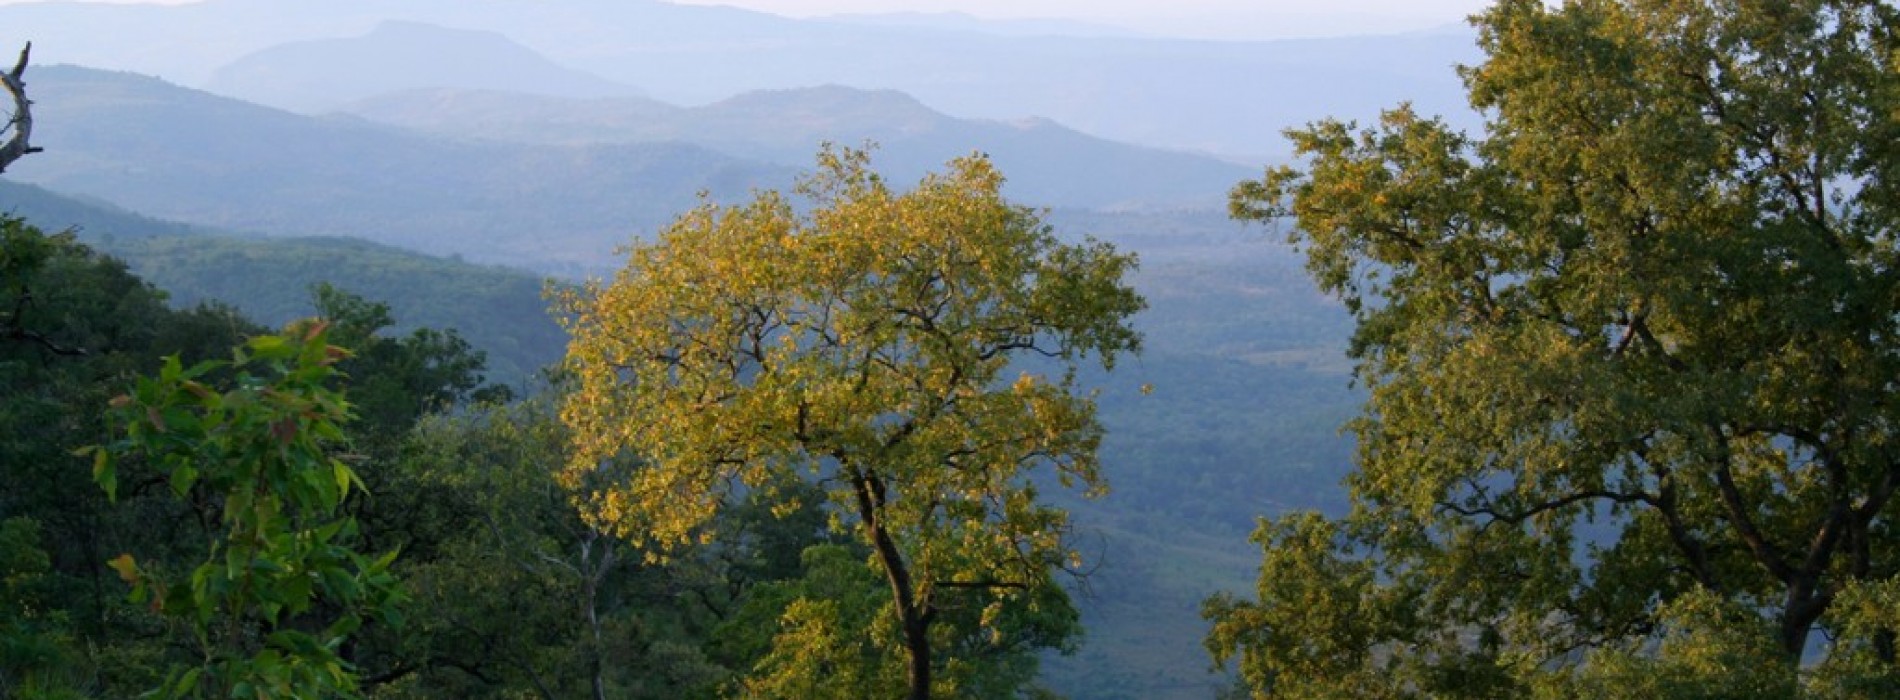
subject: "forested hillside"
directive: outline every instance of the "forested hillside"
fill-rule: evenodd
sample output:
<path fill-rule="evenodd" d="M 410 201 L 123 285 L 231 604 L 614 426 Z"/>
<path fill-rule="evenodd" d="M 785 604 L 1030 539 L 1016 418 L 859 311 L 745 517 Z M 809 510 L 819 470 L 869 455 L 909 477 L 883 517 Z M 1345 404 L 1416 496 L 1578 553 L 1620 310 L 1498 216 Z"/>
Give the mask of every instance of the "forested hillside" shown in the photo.
<path fill-rule="evenodd" d="M 551 393 L 508 407 L 491 402 L 505 395 L 481 384 L 482 357 L 450 331 L 390 332 L 388 307 L 328 289 L 314 298 L 316 322 L 274 337 L 223 307 L 168 310 L 158 293 L 109 259 L 10 218 L 5 220 L 7 306 L 0 364 L 8 388 L 0 415 L 9 488 L 4 493 L 4 605 L 0 605 L 0 688 L 11 697 L 124 697 L 162 686 L 181 696 L 253 692 L 279 697 L 366 691 L 382 697 L 477 697 L 516 687 L 568 695 L 598 684 L 616 697 L 681 697 L 710 690 L 724 675 L 708 655 L 717 616 L 735 604 L 726 587 L 755 569 L 781 579 L 799 565 L 779 559 L 727 570 L 719 556 L 749 561 L 740 548 L 667 566 L 617 565 L 612 543 L 567 564 L 575 519 L 542 466 L 561 451 L 547 406 Z M 266 518 L 254 525 L 318 539 L 331 549 L 310 551 L 288 539 L 226 539 L 247 530 L 231 489 L 256 457 L 246 450 L 260 428 L 308 457 L 326 454 L 339 475 L 324 506 L 307 511 L 311 491 L 277 491 L 289 523 Z M 617 630 L 611 647 L 594 644 L 572 600 L 583 589 L 612 599 L 590 608 L 596 625 Z M 235 587 L 239 571 L 280 572 L 322 571 L 319 589 L 297 576 Z M 319 419 L 298 405 L 340 408 L 345 395 L 351 420 Z M 698 613 L 671 603 L 688 589 L 711 595 Z M 74 448 L 99 444 L 100 466 L 88 471 Z M 372 588 L 381 592 L 373 610 L 351 604 Z M 285 408 L 303 418 L 247 422 Z M 804 542 L 814 530 L 794 527 L 781 536 Z M 735 630 L 720 637 L 740 643 L 751 630 Z M 161 374 L 159 355 L 180 358 Z M 137 416 L 106 410 L 140 404 Z M 323 352 L 326 339 L 351 350 Z M 336 381 L 310 384 L 334 370 Z"/>
<path fill-rule="evenodd" d="M 1264 231 L 1240 227 L 1211 212 L 1124 213 L 1057 211 L 1050 220 L 1067 239 L 1090 231 L 1145 256 L 1132 281 L 1152 306 L 1134 319 L 1148 346 L 1111 376 L 1088 380 L 1104 388 L 1100 413 L 1107 430 L 1103 468 L 1111 492 L 1101 499 L 1062 498 L 1057 502 L 1073 510 L 1084 553 L 1099 566 L 1073 589 L 1087 634 L 1075 656 L 1045 659 L 1046 684 L 1076 697 L 1203 697 L 1217 687 L 1196 644 L 1206 627 L 1192 615 L 1200 599 L 1215 591 L 1243 589 L 1252 563 L 1240 543 L 1256 513 L 1340 503 L 1336 485 L 1348 451 L 1334 430 L 1356 404 L 1338 359 L 1345 331 L 1343 310 L 1319 297 L 1291 254 Z M 548 313 L 541 280 L 533 275 L 413 254 L 362 241 L 242 236 L 188 227 L 62 197 L 31 186 L 0 183 L 5 208 L 54 230 L 77 227 L 80 239 L 126 260 L 131 269 L 169 292 L 167 301 L 177 309 L 216 299 L 271 327 L 318 313 L 311 287 L 320 281 L 389 305 L 393 322 L 384 332 L 399 335 L 423 327 L 454 329 L 489 360 L 482 376 L 526 394 L 545 390 L 527 380 L 561 355 L 566 340 Z M 1155 387 L 1147 396 L 1136 390 L 1144 382 Z"/>
<path fill-rule="evenodd" d="M 271 238 L 238 235 L 150 218 L 105 205 L 84 203 L 29 185 L 0 181 L 0 211 L 21 217 L 51 231 L 73 230 L 81 241 L 126 262 L 137 275 L 165 292 L 172 307 L 189 308 L 208 301 L 226 304 L 260 323 L 276 327 L 314 313 L 311 289 L 324 282 L 391 305 L 399 332 L 425 327 L 457 329 L 488 356 L 488 381 L 512 387 L 529 381 L 558 360 L 565 337 L 549 312 L 542 292 L 552 282 L 518 269 L 474 265 L 454 260 L 433 257 L 352 238 Z"/>

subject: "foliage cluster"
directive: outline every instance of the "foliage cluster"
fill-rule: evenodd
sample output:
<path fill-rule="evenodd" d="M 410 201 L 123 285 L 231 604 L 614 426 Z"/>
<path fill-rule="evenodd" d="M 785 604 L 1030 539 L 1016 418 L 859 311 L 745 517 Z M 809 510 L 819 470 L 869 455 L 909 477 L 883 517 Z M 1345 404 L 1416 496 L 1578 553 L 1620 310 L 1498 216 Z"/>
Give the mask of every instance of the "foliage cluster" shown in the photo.
<path fill-rule="evenodd" d="M 1075 616 L 1051 574 L 1075 566 L 1065 511 L 1042 503 L 1030 470 L 1045 470 L 1056 483 L 1101 489 L 1095 404 L 1077 389 L 1077 368 L 1083 358 L 1096 357 L 1104 369 L 1139 343 L 1127 320 L 1144 302 L 1121 281 L 1134 260 L 1103 243 L 1060 244 L 1034 213 L 1001 197 L 1002 177 L 982 158 L 960 159 L 908 192 L 896 193 L 870 168 L 864 152 L 827 149 L 816 174 L 800 183 L 808 208 L 770 192 L 735 207 L 705 205 L 683 217 L 653 244 L 636 246 L 612 284 L 594 284 L 563 299 L 573 320 L 569 363 L 578 381 L 562 412 L 575 433 L 577 452 L 562 477 L 571 483 L 596 475 L 603 460 L 632 454 L 646 465 L 587 504 L 592 522 L 663 550 L 690 543 L 734 496 L 758 491 L 775 500 L 786 483 L 817 483 L 828 498 L 834 529 L 852 534 L 871 552 L 869 566 L 889 587 L 880 618 L 896 624 L 876 643 L 900 650 L 910 698 L 980 692 L 958 665 L 957 638 L 980 631 L 1010 654 L 1065 644 Z M 830 604 L 794 602 L 800 624 L 814 636 L 789 663 L 809 681 L 834 675 L 837 660 L 807 655 L 853 613 Z M 1053 361 L 1061 373 L 1053 378 L 1020 365 L 1023 356 Z M 1017 607 L 1054 627 L 1009 629 Z"/>
<path fill-rule="evenodd" d="M 1239 657 L 1242 676 L 1257 695 L 1291 697 L 1688 697 L 1889 696 L 1896 692 L 1895 625 L 1886 601 L 1900 571 L 1892 522 L 1900 480 L 1894 378 L 1900 374 L 1894 137 L 1900 96 L 1900 12 L 1887 3 L 1826 0 L 1764 2 L 1503 0 L 1476 19 L 1488 60 L 1464 71 L 1473 104 L 1489 117 L 1481 139 L 1398 108 L 1369 129 L 1330 120 L 1288 133 L 1307 162 L 1240 185 L 1232 202 L 1243 219 L 1291 219 L 1316 281 L 1346 302 L 1359 323 L 1350 348 L 1370 400 L 1351 430 L 1359 441 L 1352 513 L 1337 521 L 1302 512 L 1264 521 L 1254 538 L 1266 550 L 1255 600 L 1221 597 L 1208 602 L 1215 658 Z"/>

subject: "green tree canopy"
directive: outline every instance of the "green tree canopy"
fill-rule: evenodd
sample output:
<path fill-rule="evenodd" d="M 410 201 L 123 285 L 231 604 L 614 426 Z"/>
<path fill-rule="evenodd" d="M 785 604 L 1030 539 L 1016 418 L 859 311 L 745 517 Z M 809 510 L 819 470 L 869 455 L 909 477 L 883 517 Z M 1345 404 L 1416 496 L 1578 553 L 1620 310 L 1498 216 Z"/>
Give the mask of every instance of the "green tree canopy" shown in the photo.
<path fill-rule="evenodd" d="M 1786 696 L 1795 685 L 1853 694 L 1893 679 L 1895 617 L 1874 601 L 1891 601 L 1900 564 L 1893 495 L 1900 482 L 1900 282 L 1894 137 L 1900 134 L 1900 29 L 1895 7 L 1872 1 L 1504 0 L 1476 19 L 1487 61 L 1464 72 L 1473 104 L 1488 117 L 1483 136 L 1473 138 L 1399 108 L 1368 129 L 1330 120 L 1289 132 L 1306 164 L 1275 169 L 1234 191 L 1234 213 L 1248 220 L 1291 220 L 1317 282 L 1346 301 L 1359 322 L 1351 350 L 1371 398 L 1352 430 L 1360 442 L 1351 516 L 1333 523 L 1302 513 L 1263 523 L 1257 538 L 1267 550 L 1257 600 L 1210 600 L 1215 658 L 1240 655 L 1243 675 L 1260 695 L 1649 695 Z"/>
<path fill-rule="evenodd" d="M 573 318 L 569 359 L 579 383 L 563 410 L 578 446 L 566 478 L 577 482 L 617 455 L 633 452 L 646 464 L 622 487 L 608 489 L 586 505 L 595 519 L 642 543 L 663 548 L 690 542 L 734 497 L 805 479 L 825 486 L 838 528 L 858 534 L 871 553 L 868 564 L 890 587 L 887 634 L 876 641 L 902 649 L 910 698 L 959 693 L 933 646 L 931 628 L 947 610 L 975 609 L 985 630 L 1007 631 L 995 618 L 1011 600 L 1036 599 L 1074 554 L 1065 542 L 1066 513 L 1041 503 L 1031 470 L 1046 471 L 1062 484 L 1101 489 L 1096 453 L 1101 435 L 1092 400 L 1076 390 L 1075 371 L 1091 355 L 1107 366 L 1139 343 L 1127 320 L 1144 303 L 1122 280 L 1135 261 L 1102 243 L 1063 244 L 1030 210 L 1009 204 L 1000 194 L 1002 178 L 983 158 L 965 158 L 900 195 L 869 169 L 865 153 L 827 150 L 818 173 L 800 183 L 808 208 L 771 191 L 733 208 L 707 204 L 680 218 L 656 242 L 634 246 L 627 265 L 610 284 L 594 284 L 564 298 Z M 1005 373 L 1020 356 L 1050 362 L 1059 374 Z M 850 617 L 813 614 L 806 624 Z M 831 630 L 831 634 L 873 634 L 875 630 Z"/>
<path fill-rule="evenodd" d="M 0 215 L 0 485 L 0 623 L 0 696 L 26 698 L 76 697 L 88 692 L 125 695 L 157 685 L 156 663 L 146 655 L 160 650 L 148 616 L 125 601 L 105 561 L 120 551 L 167 552 L 185 560 L 202 554 L 199 538 L 177 535 L 193 520 L 190 506 L 148 494 L 163 490 L 163 480 L 146 473 L 126 479 L 120 503 L 110 504 L 73 448 L 106 439 L 105 402 L 125 389 L 131 374 L 151 369 L 160 355 L 178 354 L 187 362 L 229 355 L 231 346 L 258 329 L 221 306 L 167 309 L 164 294 L 128 272 L 125 264 L 78 243 L 70 233 L 48 234 L 18 218 Z"/>
<path fill-rule="evenodd" d="M 131 597 L 178 623 L 196 643 L 198 663 L 177 666 L 154 695 L 161 697 L 354 697 L 358 688 L 354 669 L 339 649 L 368 617 L 394 622 L 400 596 L 388 568 L 395 551 L 373 559 L 354 552 L 355 521 L 337 514 L 350 492 L 361 485 L 353 470 L 329 451 L 345 439 L 340 426 L 349 419 L 349 403 L 327 386 L 347 351 L 329 344 L 321 323 L 298 335 L 262 335 L 235 350 L 229 363 L 208 361 L 186 368 L 175 355 L 166 359 L 157 377 L 140 379 L 130 393 L 112 399 L 110 419 L 121 438 L 103 446 L 83 448 L 94 456 L 93 476 L 110 497 L 117 497 L 121 469 L 129 461 L 162 475 L 174 497 L 190 503 L 211 534 L 208 553 L 187 575 L 164 564 L 142 565 L 131 553 L 121 554 L 110 564 L 134 589 Z M 217 388 L 200 379 L 222 369 L 234 373 L 228 389 Z M 309 615 L 321 604 L 341 612 L 327 621 Z"/>

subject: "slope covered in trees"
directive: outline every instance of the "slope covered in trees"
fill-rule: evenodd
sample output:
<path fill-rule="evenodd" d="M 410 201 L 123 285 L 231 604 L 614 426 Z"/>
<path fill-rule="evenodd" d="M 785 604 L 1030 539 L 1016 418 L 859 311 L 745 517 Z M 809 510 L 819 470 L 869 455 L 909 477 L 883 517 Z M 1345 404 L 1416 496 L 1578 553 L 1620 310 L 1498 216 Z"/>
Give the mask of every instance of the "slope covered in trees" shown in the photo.
<path fill-rule="evenodd" d="M 19 698 L 126 697 L 162 687 L 177 697 L 258 691 L 286 696 L 505 697 L 525 692 L 554 697 L 709 697 L 758 659 L 768 627 L 724 620 L 777 620 L 778 590 L 808 575 L 796 552 L 825 542 L 810 511 L 737 507 L 715 542 L 658 566 L 587 526 L 553 476 L 569 447 L 550 410 L 558 387 L 511 407 L 489 402 L 504 395 L 478 381 L 483 358 L 451 332 L 388 333 L 389 307 L 329 288 L 318 290 L 314 317 L 272 337 L 223 307 L 168 310 L 162 294 L 75 241 L 6 217 L 0 343 L 0 475 L 10 487 L 0 494 L 0 693 Z M 350 563 L 349 550 L 397 556 Z M 99 444 L 94 469 L 74 448 Z M 353 601 L 367 600 L 379 611 L 365 617 Z"/>
<path fill-rule="evenodd" d="M 0 181 L 0 211 L 19 216 L 47 230 L 73 230 L 78 240 L 122 260 L 143 279 L 164 290 L 171 306 L 187 308 L 206 302 L 226 303 L 247 317 L 274 327 L 313 314 L 311 290 L 324 282 L 390 304 L 399 331 L 428 327 L 457 330 L 488 357 L 488 380 L 501 385 L 519 385 L 559 359 L 565 336 L 548 313 L 543 294 L 547 281 L 523 271 L 443 259 L 351 238 L 272 238 L 244 236 L 147 217 L 107 205 L 90 203 L 54 194 L 36 186 Z"/>
<path fill-rule="evenodd" d="M 1333 429 L 1358 403 L 1336 359 L 1344 342 L 1344 312 L 1319 298 L 1291 255 L 1211 213 L 1107 214 L 1060 210 L 1049 214 L 1057 232 L 1093 232 L 1144 257 L 1131 279 L 1153 307 L 1134 320 L 1147 337 L 1146 350 L 1117 369 L 1120 376 L 1099 398 L 1105 437 L 1102 469 L 1114 489 L 1097 501 L 1058 497 L 1057 503 L 1073 512 L 1084 553 L 1102 565 L 1074 600 L 1088 634 L 1076 656 L 1045 659 L 1046 684 L 1077 698 L 1204 697 L 1218 687 L 1195 643 L 1206 630 L 1191 612 L 1212 591 L 1241 589 L 1251 566 L 1239 544 L 1254 513 L 1340 503 L 1335 484 L 1349 450 Z M 565 337 L 546 315 L 539 283 L 530 276 L 421 256 L 362 242 L 239 237 L 163 222 L 64 198 L 27 186 L 0 183 L 0 204 L 53 228 L 78 225 L 80 239 L 125 257 L 132 271 L 157 275 L 172 307 L 189 307 L 204 297 L 232 302 L 272 327 L 317 313 L 309 288 L 320 280 L 388 303 L 394 334 L 424 326 L 457 330 L 476 349 L 488 353 L 488 380 L 522 389 L 510 363 L 532 372 L 561 353 Z M 300 262 L 305 255 L 322 256 L 321 266 Z M 1133 390 L 1145 382 L 1155 389 L 1146 397 Z"/>

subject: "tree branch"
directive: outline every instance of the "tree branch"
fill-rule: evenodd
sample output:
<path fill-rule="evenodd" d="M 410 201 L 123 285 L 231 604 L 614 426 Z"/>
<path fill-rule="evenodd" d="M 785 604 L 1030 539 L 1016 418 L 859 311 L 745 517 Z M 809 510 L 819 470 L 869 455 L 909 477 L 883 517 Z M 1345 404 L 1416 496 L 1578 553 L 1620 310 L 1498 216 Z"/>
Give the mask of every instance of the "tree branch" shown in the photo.
<path fill-rule="evenodd" d="M 69 347 L 60 345 L 39 333 L 14 326 L 13 328 L 0 328 L 0 338 L 31 341 L 37 343 L 54 354 L 65 356 L 85 356 L 90 355 L 86 349 L 78 347 Z"/>
<path fill-rule="evenodd" d="M 966 581 L 947 580 L 945 581 L 935 581 L 931 584 L 933 588 L 986 590 L 1027 590 L 1031 587 L 1028 583 L 1010 581 L 992 580 Z"/>
<path fill-rule="evenodd" d="M 1486 516 L 1491 519 L 1484 524 L 1499 522 L 1513 526 L 1521 525 L 1524 521 L 1546 512 L 1593 500 L 1607 500 L 1623 504 L 1640 502 L 1654 505 L 1656 499 L 1648 493 L 1632 493 L 1597 489 L 1577 492 L 1536 504 L 1526 510 L 1514 512 L 1499 510 L 1486 494 L 1479 494 L 1484 500 L 1484 505 L 1469 508 L 1447 501 L 1438 502 L 1438 507 L 1464 517 Z"/>
<path fill-rule="evenodd" d="M 24 72 L 29 61 L 31 44 L 29 41 L 22 50 L 16 63 L 10 72 L 0 73 L 0 85 L 11 95 L 14 105 L 13 115 L 6 125 L 0 125 L 0 131 L 12 131 L 6 140 L 0 143 L 0 172 L 4 172 L 6 167 L 23 156 L 44 150 L 30 145 L 30 137 L 32 128 L 31 103 L 26 94 L 23 79 Z"/>
<path fill-rule="evenodd" d="M 1728 444 L 1728 437 L 1720 426 L 1710 426 L 1719 450 L 1714 467 L 1718 490 L 1730 521 L 1757 561 L 1779 580 L 1790 584 L 1795 578 L 1796 573 L 1757 526 L 1750 514 L 1750 509 L 1734 480 L 1732 470 L 1733 457 Z"/>

